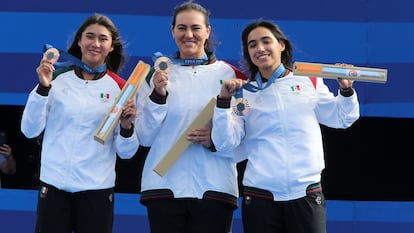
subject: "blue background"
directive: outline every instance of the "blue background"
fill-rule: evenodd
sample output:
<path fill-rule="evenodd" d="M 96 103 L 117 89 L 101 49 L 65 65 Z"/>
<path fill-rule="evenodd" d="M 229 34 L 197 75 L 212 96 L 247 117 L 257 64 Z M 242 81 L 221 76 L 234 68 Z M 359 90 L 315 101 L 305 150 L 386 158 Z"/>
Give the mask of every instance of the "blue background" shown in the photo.
<path fill-rule="evenodd" d="M 218 57 L 236 65 L 241 57 L 240 34 L 246 24 L 257 18 L 271 19 L 279 25 L 294 45 L 294 61 L 299 61 L 331 64 L 338 62 L 350 63 L 359 66 L 388 69 L 388 80 L 386 84 L 359 82 L 355 84 L 360 98 L 362 116 L 414 118 L 413 96 L 411 89 L 414 83 L 411 74 L 411 67 L 414 61 L 414 13 L 414 2 L 409 0 L 356 0 L 338 1 L 318 0 L 308 1 L 304 0 L 284 1 L 259 0 L 255 1 L 240 0 L 210 1 L 197 1 L 211 11 L 210 17 L 215 39 L 221 43 L 217 48 Z M 123 0 L 115 1 L 75 0 L 68 2 L 61 2 L 48 0 L 36 1 L 26 1 L 15 0 L 0 3 L 0 14 L 1 33 L 0 42 L 0 62 L 3 71 L 2 76 L 3 85 L 0 86 L 0 105 L 24 105 L 29 92 L 37 82 L 35 69 L 41 57 L 42 48 L 45 42 L 65 50 L 71 42 L 74 33 L 85 18 L 95 12 L 106 14 L 111 17 L 121 31 L 121 35 L 126 43 L 126 52 L 129 58 L 126 66 L 122 72 L 123 78 L 128 78 L 139 59 L 152 64 L 151 54 L 158 51 L 168 54 L 177 50 L 169 29 L 173 7 L 182 2 L 159 0 L 144 1 Z M 337 86 L 334 80 L 326 80 L 335 91 Z"/>
<path fill-rule="evenodd" d="M 403 233 L 414 232 L 414 203 L 397 202 L 359 201 L 343 201 L 327 200 L 327 206 L 328 210 L 327 215 L 327 233 Z M 34 231 L 36 215 L 36 191 L 16 190 L 11 189 L 7 190 L 0 190 L 0 218 L 1 232 L 14 233 L 30 233 Z M 138 203 L 139 195 L 135 194 L 125 194 L 119 193 L 115 195 L 115 212 L 113 233 L 149 233 L 149 226 L 145 208 Z M 234 214 L 233 229 L 233 233 L 243 233 L 240 208 L 238 208 Z"/>

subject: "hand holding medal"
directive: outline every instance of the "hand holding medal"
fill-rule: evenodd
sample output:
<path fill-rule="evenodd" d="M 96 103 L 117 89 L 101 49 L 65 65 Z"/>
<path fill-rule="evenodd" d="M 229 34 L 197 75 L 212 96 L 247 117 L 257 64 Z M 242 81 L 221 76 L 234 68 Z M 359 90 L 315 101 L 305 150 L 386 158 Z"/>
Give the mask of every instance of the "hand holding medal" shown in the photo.
<path fill-rule="evenodd" d="M 232 108 L 235 114 L 241 116 L 246 116 L 250 109 L 250 107 L 246 99 L 243 98 L 243 86 L 245 81 L 240 79 L 228 79 L 223 82 L 222 87 L 220 93 L 220 97 L 223 98 L 230 98 L 234 95 L 236 99 L 235 103 Z"/>
<path fill-rule="evenodd" d="M 41 85 L 45 87 L 49 87 L 52 79 L 52 74 L 55 69 L 54 65 L 58 60 L 60 56 L 60 55 L 59 51 L 55 48 L 47 48 L 49 49 L 44 49 L 43 57 L 41 61 L 39 66 L 36 69 L 37 74 L 38 74 L 40 86 Z"/>
<path fill-rule="evenodd" d="M 250 107 L 246 99 L 243 98 L 243 89 L 245 89 L 251 92 L 255 92 L 268 88 L 277 78 L 282 77 L 285 73 L 286 69 L 283 64 L 281 64 L 272 75 L 266 84 L 264 86 L 263 83 L 262 78 L 260 72 L 257 73 L 255 78 L 257 85 L 257 86 L 251 84 L 251 83 L 247 82 L 245 83 L 241 86 L 237 88 L 235 95 L 236 101 L 234 106 L 233 107 L 234 113 L 240 116 L 246 116 L 250 109 Z"/>

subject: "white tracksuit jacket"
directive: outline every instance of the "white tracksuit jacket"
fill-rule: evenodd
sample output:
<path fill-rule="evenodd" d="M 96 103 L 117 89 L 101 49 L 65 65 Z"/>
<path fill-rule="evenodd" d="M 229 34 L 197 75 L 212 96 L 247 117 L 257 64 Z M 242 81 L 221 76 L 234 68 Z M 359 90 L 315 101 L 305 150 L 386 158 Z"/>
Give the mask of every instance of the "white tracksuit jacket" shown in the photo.
<path fill-rule="evenodd" d="M 221 87 L 221 81 L 230 78 L 237 76 L 233 67 L 222 61 L 216 60 L 207 65 L 183 66 L 173 63 L 167 87 L 168 93 L 166 104 L 158 104 L 152 101 L 149 96 L 153 89 L 152 79 L 143 83 L 138 91 L 137 114 L 137 121 L 136 126 L 140 143 L 151 148 L 147 156 L 143 171 L 141 188 L 142 192 L 165 189 L 173 193 L 173 198 L 202 198 L 206 191 L 211 191 L 223 193 L 233 196 L 235 201 L 238 195 L 237 175 L 233 152 L 213 152 L 201 145 L 190 145 L 172 166 L 163 177 L 153 171 L 156 165 L 175 144 L 177 140 L 212 98 L 216 97 Z"/>
<path fill-rule="evenodd" d="M 248 161 L 244 176 L 243 185 L 266 190 L 272 193 L 275 201 L 282 201 L 296 199 L 306 195 L 306 188 L 309 184 L 320 182 L 321 173 L 324 168 L 324 154 L 320 124 L 335 128 L 346 128 L 352 125 L 359 117 L 359 105 L 356 92 L 350 97 L 344 97 L 338 93 L 335 97 L 330 91 L 321 78 L 313 78 L 297 76 L 290 73 L 286 76 L 278 79 L 266 89 L 254 93 L 244 90 L 243 97 L 247 99 L 251 109 L 246 116 L 240 117 L 232 113 L 232 109 L 216 107 L 213 122 L 212 138 L 218 151 L 227 151 L 236 148 L 239 162 L 247 157 Z"/>
<path fill-rule="evenodd" d="M 68 192 L 75 192 L 87 190 L 113 188 L 115 184 L 115 165 L 117 153 L 122 158 L 131 158 L 137 151 L 139 144 L 137 136 L 134 132 L 131 137 L 126 138 L 120 135 L 120 128 L 119 123 L 114 131 L 113 136 L 110 136 L 104 145 L 94 140 L 94 135 L 99 126 L 114 103 L 115 99 L 120 93 L 125 81 L 111 71 L 97 80 L 83 80 L 77 76 L 72 69 L 58 75 L 51 83 L 51 88 L 47 96 L 40 95 L 37 91 L 37 85 L 30 93 L 22 116 L 21 129 L 26 137 L 33 138 L 44 132 L 41 156 L 40 180 Z"/>

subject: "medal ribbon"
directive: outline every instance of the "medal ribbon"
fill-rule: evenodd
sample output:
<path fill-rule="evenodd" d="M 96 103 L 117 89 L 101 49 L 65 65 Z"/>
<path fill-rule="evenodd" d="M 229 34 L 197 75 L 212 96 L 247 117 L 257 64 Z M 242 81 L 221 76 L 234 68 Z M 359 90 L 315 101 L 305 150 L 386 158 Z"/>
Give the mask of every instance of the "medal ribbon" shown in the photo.
<path fill-rule="evenodd" d="M 243 84 L 243 88 L 241 88 L 236 91 L 235 98 L 242 98 L 243 96 L 243 89 L 247 90 L 251 92 L 256 92 L 260 90 L 266 89 L 268 87 L 278 78 L 284 73 L 286 69 L 282 63 L 275 71 L 270 78 L 264 87 L 263 84 L 262 78 L 260 72 L 257 72 L 256 76 L 255 77 L 257 84 L 257 86 L 254 85 L 249 82 L 244 85 Z"/>
<path fill-rule="evenodd" d="M 183 59 L 177 58 L 178 53 L 177 52 L 176 56 L 168 56 L 164 55 L 160 52 L 157 52 L 153 54 L 152 59 L 155 62 L 158 58 L 162 57 L 166 57 L 170 59 L 172 63 L 182 65 L 200 65 L 205 64 L 208 60 L 208 58 L 206 54 L 204 54 L 202 59 Z"/>
<path fill-rule="evenodd" d="M 91 68 L 91 67 L 84 63 L 79 59 L 71 54 L 65 51 L 48 44 L 45 44 L 43 51 L 45 53 L 48 49 L 53 48 L 57 49 L 59 52 L 61 57 L 65 59 L 67 61 L 61 62 L 57 62 L 53 65 L 64 67 L 67 67 L 73 65 L 75 65 L 86 71 L 88 73 L 92 74 L 96 74 L 104 72 L 106 69 L 106 63 L 105 63 L 96 69 Z"/>

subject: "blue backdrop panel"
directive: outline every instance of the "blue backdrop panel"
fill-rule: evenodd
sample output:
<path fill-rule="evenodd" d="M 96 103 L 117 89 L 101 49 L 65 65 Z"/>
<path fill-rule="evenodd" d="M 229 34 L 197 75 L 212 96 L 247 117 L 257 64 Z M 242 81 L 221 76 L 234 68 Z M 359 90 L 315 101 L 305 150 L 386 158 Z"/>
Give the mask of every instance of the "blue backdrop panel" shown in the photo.
<path fill-rule="evenodd" d="M 342 233 L 365 233 L 369 232 L 382 233 L 399 233 L 414 232 L 414 202 L 387 202 L 339 201 L 327 200 L 327 227 L 328 232 Z M 2 227 L 2 232 L 12 233 L 33 232 L 36 215 L 37 191 L 28 190 L 0 189 L 0 224 Z M 145 233 L 149 232 L 149 226 L 145 207 L 139 204 L 139 194 L 126 194 L 116 193 L 115 198 L 115 206 L 114 233 L 127 233 L 140 232 Z M 241 208 L 238 208 L 234 214 L 233 233 L 242 233 Z"/>
<path fill-rule="evenodd" d="M 391 2 L 386 0 L 347 0 L 345 4 L 343 1 L 318 0 L 308 1 L 304 0 L 284 1 L 264 0 L 254 1 L 254 5 L 251 0 L 230 0 L 222 1 L 198 0 L 197 2 L 209 9 L 211 13 L 211 17 L 228 18 L 247 18 L 247 19 L 260 17 L 291 20 L 334 21 L 349 21 L 360 22 L 365 21 L 392 22 L 413 22 L 412 9 L 414 3 L 410 0 L 395 0 Z M 0 11 L 43 12 L 71 12 L 86 13 L 99 12 L 109 14 L 153 15 L 170 16 L 175 6 L 183 1 L 177 1 L 153 0 L 144 2 L 133 0 L 111 1 L 90 0 L 86 1 L 80 0 L 73 0 L 68 4 L 59 4 L 53 0 L 32 1 L 17 0 L 13 1 L 6 1 L 0 5 Z"/>
<path fill-rule="evenodd" d="M 414 84 L 411 71 L 414 61 L 414 15 L 410 13 L 414 6 L 414 2 L 409 0 L 399 0 L 391 2 L 384 0 L 371 1 L 355 0 L 333 2 L 328 0 L 276 2 L 268 0 L 259 0 L 253 4 L 246 0 L 232 0 L 221 2 L 203 0 L 198 2 L 210 10 L 214 39 L 220 43 L 217 49 L 217 56 L 237 66 L 241 56 L 240 35 L 243 28 L 253 20 L 261 17 L 275 21 L 292 41 L 294 48 L 294 61 L 327 63 L 345 62 L 360 66 L 388 69 L 388 82 L 384 84 L 359 82 L 355 84 L 361 101 L 361 116 L 398 117 L 414 118 L 414 96 L 409 88 Z M 3 69 L 3 83 L 0 87 L 0 105 L 24 105 L 29 92 L 37 82 L 35 69 L 41 57 L 42 47 L 46 42 L 64 50 L 68 47 L 77 28 L 86 17 L 95 12 L 108 14 L 118 26 L 124 39 L 128 61 L 121 75 L 128 78 L 139 59 L 152 64 L 150 57 L 155 52 L 172 53 L 177 49 L 169 29 L 173 7 L 182 1 L 165 1 L 159 0 L 140 2 L 131 0 L 103 2 L 94 0 L 88 1 L 75 0 L 63 7 L 54 1 L 47 0 L 38 2 L 8 1 L 0 5 L 0 22 L 3 35 L 0 39 L 0 63 Z M 335 92 L 338 85 L 332 80 L 326 81 Z M 250 10 L 241 10 L 247 5 Z"/>

